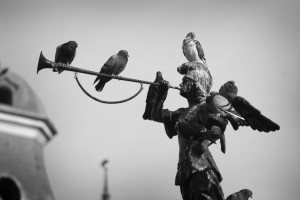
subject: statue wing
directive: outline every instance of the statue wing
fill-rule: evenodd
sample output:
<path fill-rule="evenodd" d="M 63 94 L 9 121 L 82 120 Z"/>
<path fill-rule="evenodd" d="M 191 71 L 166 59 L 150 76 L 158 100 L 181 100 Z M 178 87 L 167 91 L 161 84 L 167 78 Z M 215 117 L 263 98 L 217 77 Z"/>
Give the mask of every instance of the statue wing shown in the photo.
<path fill-rule="evenodd" d="M 257 130 L 260 132 L 266 132 L 275 131 L 280 129 L 280 126 L 268 118 L 261 114 L 261 112 L 253 106 L 245 99 L 243 97 L 237 96 L 232 100 L 231 104 L 237 113 L 245 119 L 247 125 L 249 125 L 253 130 Z"/>

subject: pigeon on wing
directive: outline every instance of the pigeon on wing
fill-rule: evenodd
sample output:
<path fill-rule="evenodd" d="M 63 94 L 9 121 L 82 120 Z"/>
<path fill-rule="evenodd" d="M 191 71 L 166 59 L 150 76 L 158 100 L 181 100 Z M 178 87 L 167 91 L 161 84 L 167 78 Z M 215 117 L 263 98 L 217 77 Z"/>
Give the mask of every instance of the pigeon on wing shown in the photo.
<path fill-rule="evenodd" d="M 106 74 L 109 75 L 119 75 L 125 68 L 128 61 L 128 56 L 129 58 L 128 52 L 125 50 L 121 50 L 116 54 L 111 56 L 105 63 L 102 67 L 100 71 L 100 73 Z M 98 80 L 98 82 L 95 87 L 96 91 L 101 92 L 103 89 L 106 83 L 112 79 L 111 77 L 107 77 L 98 75 L 95 80 L 94 83 L 95 84 Z"/>
<path fill-rule="evenodd" d="M 268 118 L 261 114 L 261 112 L 247 101 L 246 99 L 240 96 L 237 96 L 237 92 L 238 90 L 234 82 L 235 81 L 229 81 L 222 85 L 219 91 L 219 94 L 225 97 L 230 103 L 233 109 L 231 110 L 228 116 L 232 118 L 230 119 L 229 120 L 233 126 L 234 129 L 237 130 L 238 126 L 242 125 L 250 126 L 253 130 L 257 130 L 260 132 L 266 132 L 275 131 L 280 129 L 280 126 Z M 230 115 L 230 113 L 235 114 L 234 115 Z M 237 124 L 234 125 L 235 121 Z M 245 123 L 241 122 L 244 121 Z M 233 117 L 235 115 L 236 117 Z"/>

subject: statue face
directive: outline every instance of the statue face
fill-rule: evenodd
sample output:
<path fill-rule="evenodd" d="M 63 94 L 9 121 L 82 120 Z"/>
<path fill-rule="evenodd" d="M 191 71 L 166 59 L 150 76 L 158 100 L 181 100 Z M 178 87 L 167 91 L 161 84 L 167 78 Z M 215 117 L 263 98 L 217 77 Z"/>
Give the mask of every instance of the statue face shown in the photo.
<path fill-rule="evenodd" d="M 181 89 L 180 94 L 182 96 L 188 99 L 193 98 L 194 98 L 194 93 L 195 85 L 195 81 L 190 78 L 186 77 L 183 77 L 182 81 L 183 82 L 179 85 Z"/>

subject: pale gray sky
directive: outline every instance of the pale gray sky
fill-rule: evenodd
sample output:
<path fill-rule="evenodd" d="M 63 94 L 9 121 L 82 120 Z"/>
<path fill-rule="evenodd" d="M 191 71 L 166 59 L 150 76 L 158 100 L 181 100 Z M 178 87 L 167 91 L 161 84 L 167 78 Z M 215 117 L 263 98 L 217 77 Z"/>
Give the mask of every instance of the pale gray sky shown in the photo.
<path fill-rule="evenodd" d="M 214 79 L 213 90 L 218 90 L 221 85 L 229 80 L 234 80 L 239 88 L 239 94 L 247 99 L 263 113 L 281 126 L 280 131 L 273 133 L 260 133 L 248 128 L 242 128 L 235 132 L 229 125 L 226 130 L 227 150 L 226 154 L 221 153 L 219 143 L 210 148 L 223 177 L 222 185 L 225 196 L 244 188 L 252 189 L 254 200 L 298 200 L 300 159 L 297 154 L 300 137 L 297 127 L 298 122 L 299 85 L 300 7 L 299 1 L 209 1 L 118 1 L 114 0 L 76 1 L 27 1 L 5 0 L 0 2 L 0 59 L 3 65 L 8 65 L 12 71 L 22 75 L 40 97 L 50 118 L 58 130 L 58 134 L 45 148 L 45 161 L 50 181 L 56 200 L 100 200 L 103 184 L 103 171 L 98 164 L 105 158 L 109 158 L 109 189 L 113 200 L 181 199 L 179 188 L 174 185 L 178 155 L 178 146 L 176 137 L 171 140 L 165 135 L 163 125 L 142 119 L 148 87 L 136 98 L 126 103 L 114 105 L 101 104 L 84 95 L 75 82 L 73 73 L 67 72 L 57 75 L 47 68 L 36 75 L 36 69 L 40 51 L 50 60 L 54 60 L 56 46 L 73 39 L 78 42 L 77 56 L 71 65 L 98 72 L 103 64 L 111 55 L 122 49 L 128 50 L 130 57 L 126 68 L 120 76 L 153 81 L 158 70 L 174 85 L 178 85 L 183 77 L 175 69 L 186 60 L 181 51 L 182 40 L 188 32 L 193 31 L 204 48 L 208 65 Z M 86 89 L 96 97 L 107 100 L 120 100 L 128 97 L 138 90 L 139 84 L 113 80 L 106 85 L 102 93 L 95 92 L 92 84 L 95 77 L 80 74 L 79 78 Z M 187 106 L 186 101 L 179 95 L 177 90 L 170 90 L 164 107 L 172 110 Z"/>

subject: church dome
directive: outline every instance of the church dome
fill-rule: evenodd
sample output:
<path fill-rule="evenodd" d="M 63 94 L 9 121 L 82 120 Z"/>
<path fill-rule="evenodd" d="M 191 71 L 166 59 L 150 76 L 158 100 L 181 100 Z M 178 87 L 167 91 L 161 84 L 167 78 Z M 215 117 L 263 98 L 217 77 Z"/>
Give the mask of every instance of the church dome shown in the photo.
<path fill-rule="evenodd" d="M 37 114 L 42 116 L 46 116 L 46 113 L 44 108 L 43 105 L 38 97 L 33 90 L 25 80 L 18 75 L 12 72 L 10 72 L 8 68 L 1 68 L 0 66 L 0 106 L 9 106 L 20 111 L 22 111 L 29 112 L 33 114 Z"/>

